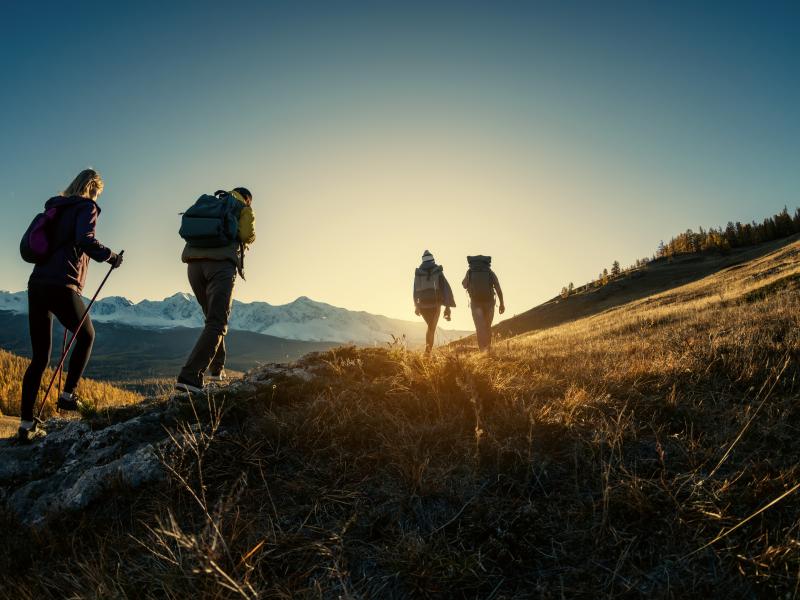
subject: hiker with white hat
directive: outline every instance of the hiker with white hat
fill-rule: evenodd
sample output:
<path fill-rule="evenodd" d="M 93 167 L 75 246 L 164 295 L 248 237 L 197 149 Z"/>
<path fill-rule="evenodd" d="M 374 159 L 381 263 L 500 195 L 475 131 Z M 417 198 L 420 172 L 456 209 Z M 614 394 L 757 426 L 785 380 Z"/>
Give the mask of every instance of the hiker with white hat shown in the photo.
<path fill-rule="evenodd" d="M 452 290 L 443 273 L 443 267 L 436 264 L 434 256 L 426 249 L 422 256 L 422 261 L 420 265 L 415 271 L 413 295 L 415 307 L 415 314 L 423 317 L 427 325 L 425 354 L 429 354 L 433 347 L 436 329 L 441 312 L 441 306 L 445 307 L 444 318 L 449 321 L 451 317 L 451 308 L 456 306 Z"/>

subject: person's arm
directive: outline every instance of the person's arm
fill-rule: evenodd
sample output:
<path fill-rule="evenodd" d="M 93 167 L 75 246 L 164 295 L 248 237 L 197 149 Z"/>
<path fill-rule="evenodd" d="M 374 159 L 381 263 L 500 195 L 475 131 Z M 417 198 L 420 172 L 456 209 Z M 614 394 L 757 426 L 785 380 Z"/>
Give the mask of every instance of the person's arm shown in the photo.
<path fill-rule="evenodd" d="M 493 278 L 493 284 L 497 294 L 500 303 L 499 306 L 499 313 L 502 314 L 505 312 L 505 308 L 502 289 L 501 289 L 498 278 L 494 272 L 492 272 Z"/>
<path fill-rule="evenodd" d="M 462 279 L 462 284 L 463 288 L 468 290 L 469 284 L 469 271 L 467 271 L 467 272 L 463 280 Z"/>
<path fill-rule="evenodd" d="M 246 246 L 253 244 L 256 238 L 255 231 L 255 220 L 254 213 L 251 207 L 247 206 L 241 210 L 239 221 L 239 227 L 238 236 L 240 241 Z"/>
<path fill-rule="evenodd" d="M 442 273 L 440 277 L 440 282 L 442 290 L 442 301 L 445 307 L 444 316 L 447 320 L 450 320 L 451 308 L 456 307 L 456 305 L 453 292 L 451 287 L 445 276 Z"/>
<path fill-rule="evenodd" d="M 116 263 L 118 259 L 116 254 L 102 244 L 95 236 L 95 231 L 97 219 L 99 212 L 95 204 L 86 202 L 85 206 L 81 206 L 78 210 L 75 227 L 75 243 L 77 247 L 95 261 L 100 262 L 108 262 L 112 264 Z"/>
<path fill-rule="evenodd" d="M 412 286 L 412 300 L 414 305 L 414 309 L 415 315 L 419 316 L 420 315 L 420 311 L 416 301 L 416 292 L 415 288 L 416 284 L 416 278 L 415 276 L 415 280 Z"/>

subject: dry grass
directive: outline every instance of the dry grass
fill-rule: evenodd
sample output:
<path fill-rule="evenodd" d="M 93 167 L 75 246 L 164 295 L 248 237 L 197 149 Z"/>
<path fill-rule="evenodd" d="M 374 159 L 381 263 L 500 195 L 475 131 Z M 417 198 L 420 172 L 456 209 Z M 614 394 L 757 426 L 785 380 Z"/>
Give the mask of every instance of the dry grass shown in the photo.
<path fill-rule="evenodd" d="M 8 417 L 0 416 L 0 439 L 10 437 L 16 434 L 19 426 L 19 417 Z"/>
<path fill-rule="evenodd" d="M 0 415 L 19 416 L 22 378 L 30 361 L 0 349 Z M 142 397 L 138 394 L 124 390 L 107 383 L 84 378 L 80 381 L 77 392 L 88 401 L 93 409 L 100 409 L 129 404 L 140 401 Z M 45 418 L 55 413 L 55 404 L 57 397 L 55 385 L 43 414 Z M 52 374 L 52 370 L 48 369 L 42 379 L 42 384 L 37 404 L 40 402 Z"/>
<path fill-rule="evenodd" d="M 18 552 L 0 559 L 7 594 L 14 597 L 281 598 L 630 598 L 795 598 L 800 590 L 799 406 L 797 400 L 800 302 L 796 293 L 798 245 L 791 245 L 771 256 L 675 290 L 573 324 L 500 343 L 492 357 L 461 350 L 443 351 L 429 360 L 401 349 L 375 350 L 339 349 L 304 359 L 319 376 L 310 383 L 284 381 L 252 398 L 220 397 L 175 430 L 175 453 L 164 458 L 172 476 L 168 484 L 123 497 L 113 497 L 90 513 L 56 522 L 30 539 L 10 518 L 0 525 Z"/>

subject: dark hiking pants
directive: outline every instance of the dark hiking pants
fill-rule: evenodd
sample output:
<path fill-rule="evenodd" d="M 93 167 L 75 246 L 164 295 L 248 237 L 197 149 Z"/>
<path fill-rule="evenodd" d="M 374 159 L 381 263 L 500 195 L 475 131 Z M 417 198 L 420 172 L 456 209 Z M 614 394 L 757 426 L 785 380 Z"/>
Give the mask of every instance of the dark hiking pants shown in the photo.
<path fill-rule="evenodd" d="M 236 277 L 236 266 L 228 261 L 208 261 L 190 261 L 187 269 L 190 285 L 203 311 L 205 319 L 205 326 L 180 374 L 181 378 L 198 386 L 202 386 L 204 373 L 211 368 L 211 373 L 217 373 L 224 367 L 225 355 L 224 337 L 227 331 L 233 296 L 233 290 Z"/>
<path fill-rule="evenodd" d="M 434 343 L 435 335 L 441 310 L 440 305 L 435 307 L 419 307 L 420 313 L 427 325 L 426 338 L 426 353 L 431 351 Z"/>
<path fill-rule="evenodd" d="M 27 421 L 33 420 L 33 413 L 42 377 L 51 359 L 53 314 L 67 330 L 74 332 L 85 311 L 85 306 L 80 295 L 66 286 L 30 283 L 28 289 L 29 317 L 29 325 L 32 350 L 32 358 L 23 378 L 21 398 L 21 419 Z M 96 332 L 88 315 L 76 338 L 70 357 L 64 391 L 71 393 L 75 390 L 89 360 Z"/>
<path fill-rule="evenodd" d="M 493 321 L 495 309 L 494 303 L 481 303 L 471 302 L 471 308 L 472 314 L 476 329 L 476 334 L 479 348 L 482 350 L 488 350 L 491 345 L 491 326 Z"/>

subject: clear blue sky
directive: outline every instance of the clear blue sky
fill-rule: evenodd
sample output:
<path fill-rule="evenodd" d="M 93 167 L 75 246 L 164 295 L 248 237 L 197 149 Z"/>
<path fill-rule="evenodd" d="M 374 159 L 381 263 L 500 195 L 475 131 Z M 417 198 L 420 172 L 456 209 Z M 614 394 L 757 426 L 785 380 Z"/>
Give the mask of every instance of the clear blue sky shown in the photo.
<path fill-rule="evenodd" d="M 410 278 L 423 249 L 431 248 L 456 286 L 463 275 L 467 253 L 492 254 L 513 315 L 555 294 L 567 282 L 583 283 L 616 258 L 625 264 L 652 252 L 660 240 L 687 228 L 757 218 L 800 203 L 800 4 L 796 2 L 708 3 L 350 2 L 130 2 L 1 2 L 0 171 L 3 217 L 0 221 L 0 289 L 23 290 L 30 269 L 18 258 L 17 243 L 31 217 L 83 167 L 96 167 L 107 180 L 98 237 L 116 249 L 126 248 L 126 262 L 107 290 L 139 301 L 189 290 L 179 255 L 178 214 L 200 193 L 243 184 L 254 191 L 258 236 L 238 298 L 282 303 L 303 295 L 347 307 L 411 319 Z M 464 296 L 457 293 L 456 326 L 470 325 Z M 89 286 L 96 284 L 105 268 L 95 266 Z"/>

